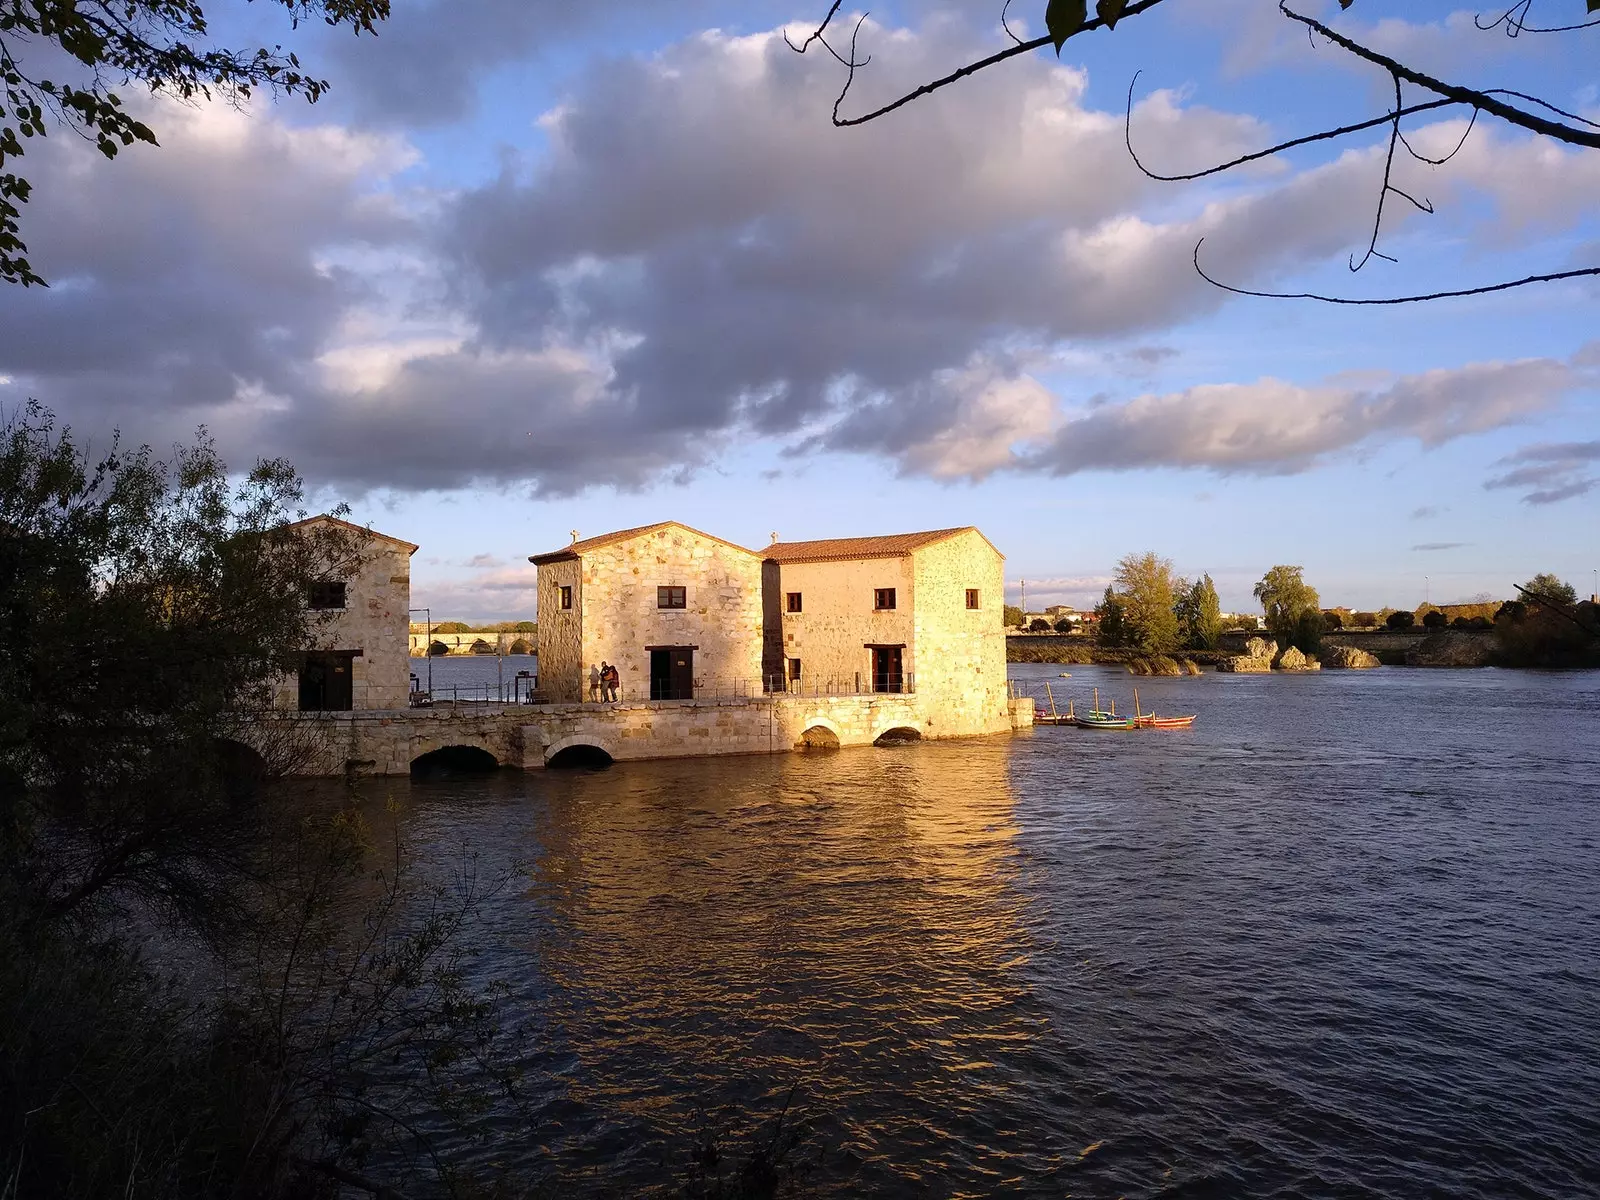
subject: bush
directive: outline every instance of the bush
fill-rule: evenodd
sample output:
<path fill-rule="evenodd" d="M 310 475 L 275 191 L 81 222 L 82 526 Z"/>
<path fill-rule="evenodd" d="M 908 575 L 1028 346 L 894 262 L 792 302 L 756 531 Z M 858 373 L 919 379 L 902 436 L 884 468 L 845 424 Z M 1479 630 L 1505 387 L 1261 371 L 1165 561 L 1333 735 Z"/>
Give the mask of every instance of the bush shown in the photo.
<path fill-rule="evenodd" d="M 1042 618 L 1033 618 L 1028 625 L 1029 632 L 1048 632 L 1050 628 L 1049 622 Z"/>
<path fill-rule="evenodd" d="M 470 628 L 466 623 L 457 621 L 447 621 L 432 625 L 433 633 L 460 634 L 470 632 Z"/>
<path fill-rule="evenodd" d="M 1409 611 L 1399 610 L 1390 614 L 1386 622 L 1388 628 L 1392 630 L 1403 630 L 1412 628 L 1416 622 L 1415 614 Z"/>
<path fill-rule="evenodd" d="M 1432 629 L 1442 628 L 1449 622 L 1446 616 L 1441 610 L 1431 609 L 1422 618 L 1423 628 Z"/>
<path fill-rule="evenodd" d="M 1346 623 L 1342 614 L 1333 610 L 1329 610 L 1322 613 L 1325 631 L 1336 631 L 1342 629 Z"/>
<path fill-rule="evenodd" d="M 1370 628 L 1379 624 L 1378 614 L 1371 612 L 1355 612 L 1351 618 L 1351 625 L 1358 627 Z"/>
<path fill-rule="evenodd" d="M 1071 633 L 1074 627 L 1072 622 L 1065 618 L 1062 618 L 1055 623 L 1054 628 L 1055 632 L 1064 634 Z"/>

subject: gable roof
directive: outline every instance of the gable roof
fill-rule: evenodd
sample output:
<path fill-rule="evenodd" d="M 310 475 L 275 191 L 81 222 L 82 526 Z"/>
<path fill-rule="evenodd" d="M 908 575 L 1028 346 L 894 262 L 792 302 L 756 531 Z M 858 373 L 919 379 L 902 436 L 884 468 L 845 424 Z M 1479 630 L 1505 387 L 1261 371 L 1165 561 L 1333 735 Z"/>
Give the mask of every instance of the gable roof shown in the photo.
<path fill-rule="evenodd" d="M 988 540 L 973 526 L 937 530 L 874 536 L 771 543 L 763 552 L 766 559 L 780 563 L 798 563 L 900 557 L 966 532 L 977 533 L 987 544 Z"/>
<path fill-rule="evenodd" d="M 528 561 L 536 565 L 541 565 L 580 558 L 585 553 L 618 543 L 627 541 L 669 528 L 676 528 L 734 549 L 753 557 L 761 557 L 746 548 L 676 521 L 669 520 L 648 525 L 615 531 L 575 542 L 559 550 L 530 556 Z"/>
<path fill-rule="evenodd" d="M 408 555 L 413 554 L 419 549 L 419 545 L 337 518 L 324 514 L 292 522 L 283 528 L 294 529 L 319 524 L 330 524 L 346 530 L 407 548 Z"/>

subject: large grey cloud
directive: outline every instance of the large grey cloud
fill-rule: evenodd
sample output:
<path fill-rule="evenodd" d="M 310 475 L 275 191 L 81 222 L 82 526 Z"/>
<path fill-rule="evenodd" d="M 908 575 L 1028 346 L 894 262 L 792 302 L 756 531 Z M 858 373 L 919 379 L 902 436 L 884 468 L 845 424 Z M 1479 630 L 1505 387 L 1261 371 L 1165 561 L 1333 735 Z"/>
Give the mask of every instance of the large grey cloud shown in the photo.
<path fill-rule="evenodd" d="M 1600 486 L 1600 441 L 1532 444 L 1498 461 L 1500 472 L 1485 482 L 1486 489 L 1517 489 L 1523 491 L 1522 502 L 1534 505 L 1555 503 L 1586 494 Z"/>
<path fill-rule="evenodd" d="M 1118 353 L 1129 337 L 1178 325 L 1226 302 L 1189 265 L 1196 238 L 1241 282 L 1276 279 L 1349 245 L 1369 216 L 1372 155 L 1352 153 L 1314 170 L 1260 174 L 1213 192 L 1153 185 L 1127 161 L 1119 116 L 1085 106 L 1083 74 L 1037 57 L 868 129 L 840 132 L 827 123 L 837 64 L 791 54 L 776 33 L 738 37 L 708 31 L 650 56 L 596 61 L 543 120 L 549 150 L 456 197 L 395 192 L 408 152 L 401 140 L 208 109 L 163 112 L 163 150 L 135 150 L 109 166 L 65 142 L 28 159 L 64 199 L 31 230 L 38 261 L 59 285 L 49 293 L 0 293 L 0 374 L 74 417 L 117 415 L 140 436 L 178 436 L 204 418 L 231 454 L 286 453 L 315 478 L 349 487 L 447 488 L 475 482 L 525 483 L 554 494 L 594 485 L 635 486 L 705 464 L 740 437 L 775 435 L 797 448 L 869 452 L 936 476 L 980 476 L 992 470 L 1156 466 L 1281 471 L 1386 435 L 1434 442 L 1521 418 L 1561 390 L 1556 363 L 1514 404 L 1460 372 L 1440 399 L 1419 378 L 1367 388 L 1280 385 L 1279 406 L 1315 415 L 1317 430 L 1263 418 L 1224 386 L 1181 394 L 1150 420 L 1151 397 L 1086 412 L 1048 386 L 1069 351 Z M 1178 105 L 1158 92 L 1136 114 L 1142 147 L 1168 165 L 1200 164 L 1262 140 L 1253 120 Z M 920 31 L 877 31 L 887 53 L 871 84 L 887 95 L 959 56 L 968 35 L 959 23 L 934 21 Z M 1543 158 L 1527 195 L 1496 181 L 1524 224 L 1566 215 L 1593 180 L 1571 163 Z M 1494 144 L 1462 157 L 1468 182 L 1499 179 Z M 1488 364 L 1475 370 L 1535 371 L 1527 364 Z"/>

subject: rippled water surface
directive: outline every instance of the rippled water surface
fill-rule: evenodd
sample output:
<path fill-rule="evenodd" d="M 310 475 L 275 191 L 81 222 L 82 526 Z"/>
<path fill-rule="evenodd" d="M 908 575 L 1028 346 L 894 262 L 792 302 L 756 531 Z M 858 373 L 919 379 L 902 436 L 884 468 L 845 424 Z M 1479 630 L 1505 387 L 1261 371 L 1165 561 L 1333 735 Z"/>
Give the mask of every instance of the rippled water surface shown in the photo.
<path fill-rule="evenodd" d="M 1045 728 L 1014 737 L 806 755 L 622 765 L 610 769 L 372 785 L 399 798 L 412 837 L 443 857 L 467 845 L 490 863 L 526 860 L 526 879 L 493 902 L 486 970 L 515 982 L 517 1007 L 536 1022 L 543 1144 L 526 1146 L 524 1168 L 601 1189 L 657 1179 L 665 1148 L 703 1109 L 774 1113 L 793 1084 L 823 1156 L 812 1180 L 825 1192 L 922 1195 L 1564 1197 L 1600 1192 L 1600 674 L 1386 671 L 1139 681 L 1145 708 L 1201 714 L 1193 731 L 1116 734 Z M 1013 673 L 1085 697 L 1093 684 L 1127 703 L 1132 680 L 1095 668 L 1014 666 Z"/>

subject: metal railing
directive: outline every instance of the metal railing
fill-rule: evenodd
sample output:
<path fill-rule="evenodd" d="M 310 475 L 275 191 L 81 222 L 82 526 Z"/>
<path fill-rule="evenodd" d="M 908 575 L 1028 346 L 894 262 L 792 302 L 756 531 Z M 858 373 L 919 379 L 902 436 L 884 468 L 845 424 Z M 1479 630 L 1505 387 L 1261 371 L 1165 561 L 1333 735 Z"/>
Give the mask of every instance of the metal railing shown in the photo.
<path fill-rule="evenodd" d="M 669 682 L 622 683 L 611 689 L 585 686 L 581 703 L 600 704 L 698 700 L 704 701 L 753 700 L 785 695 L 797 696 L 830 697 L 887 694 L 912 695 L 916 690 L 914 673 L 881 674 L 861 673 L 842 678 L 787 680 L 783 677 L 751 678 L 697 677 L 689 689 L 675 689 Z"/>
<path fill-rule="evenodd" d="M 444 703 L 456 705 L 469 704 L 534 704 L 544 702 L 537 676 L 525 669 L 508 679 L 502 678 L 493 683 L 439 685 L 430 690 L 423 688 L 415 673 L 411 678 L 412 687 L 409 696 L 409 706 L 413 708 L 425 708 Z"/>

